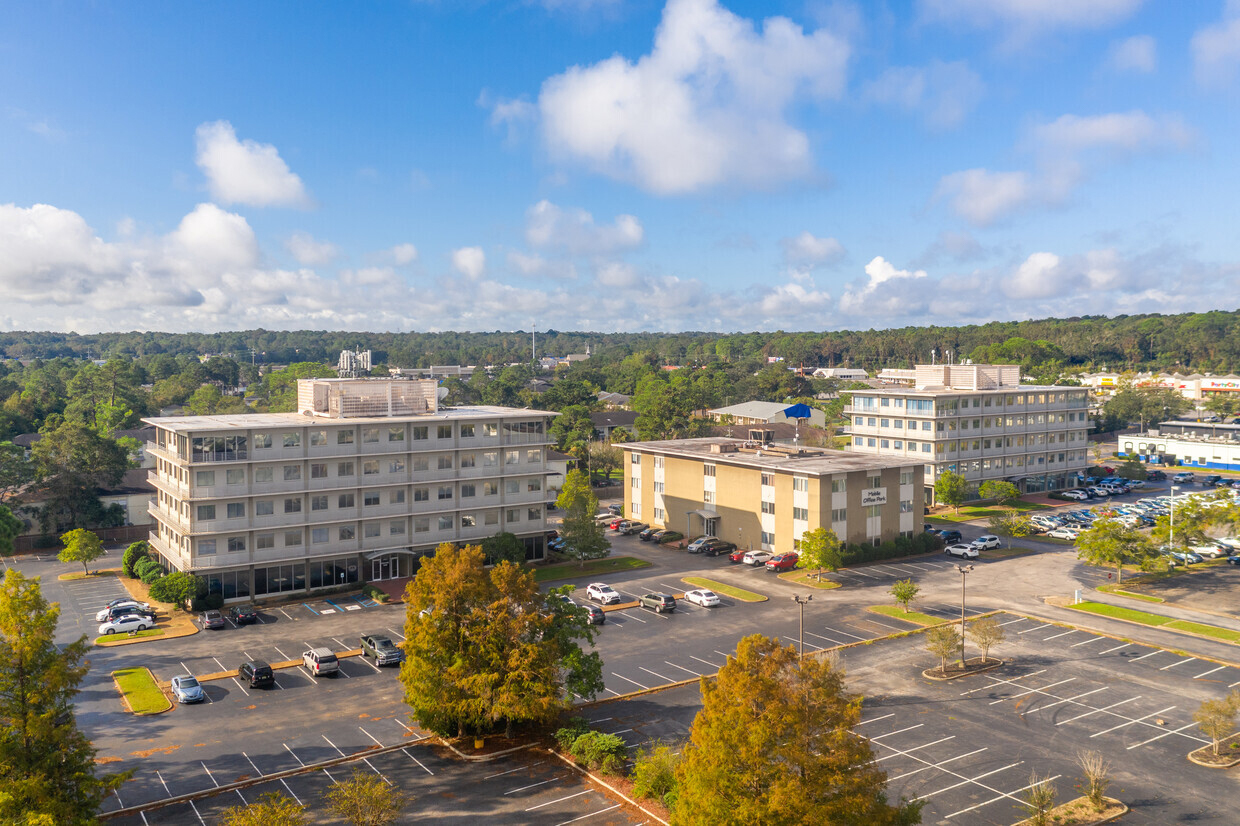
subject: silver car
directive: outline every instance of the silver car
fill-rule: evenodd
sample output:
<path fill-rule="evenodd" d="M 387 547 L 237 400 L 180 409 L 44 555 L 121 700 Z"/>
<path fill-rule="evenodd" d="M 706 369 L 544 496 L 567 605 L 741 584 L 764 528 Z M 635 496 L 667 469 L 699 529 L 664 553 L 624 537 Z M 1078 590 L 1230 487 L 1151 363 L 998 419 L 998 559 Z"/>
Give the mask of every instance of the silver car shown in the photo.
<path fill-rule="evenodd" d="M 204 690 L 195 677 L 188 675 L 184 675 L 171 678 L 171 690 L 178 703 L 189 704 L 203 702 L 206 698 Z"/>

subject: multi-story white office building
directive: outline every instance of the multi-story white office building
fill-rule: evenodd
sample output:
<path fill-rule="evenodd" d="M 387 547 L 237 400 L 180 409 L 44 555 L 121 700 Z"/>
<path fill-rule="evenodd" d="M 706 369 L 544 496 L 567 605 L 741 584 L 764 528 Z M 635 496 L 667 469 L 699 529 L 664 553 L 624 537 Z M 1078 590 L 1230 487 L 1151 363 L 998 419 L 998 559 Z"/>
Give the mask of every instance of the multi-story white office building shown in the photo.
<path fill-rule="evenodd" d="M 365 379 L 312 379 L 298 381 L 298 412 L 157 418 L 144 420 L 156 429 L 148 449 L 156 462 L 149 479 L 158 492 L 150 510 L 154 523 L 149 541 L 166 566 L 206 577 L 210 590 L 232 600 L 311 590 L 342 584 L 407 577 L 416 573 L 416 559 L 443 542 L 475 542 L 505 530 L 525 540 L 528 559 L 543 555 L 550 412 L 496 407 L 439 408 L 436 381 Z"/>
<path fill-rule="evenodd" d="M 1019 366 L 970 364 L 966 365 L 917 365 L 912 387 L 854 391 L 849 405 L 851 450 L 909 459 L 919 457 L 925 464 L 926 501 L 933 501 L 932 488 L 940 473 L 950 470 L 964 475 L 974 493 L 985 480 L 1011 481 L 1023 492 L 1037 492 L 1074 487 L 1089 462 L 1088 441 L 1088 390 L 1081 388 L 1021 384 Z"/>

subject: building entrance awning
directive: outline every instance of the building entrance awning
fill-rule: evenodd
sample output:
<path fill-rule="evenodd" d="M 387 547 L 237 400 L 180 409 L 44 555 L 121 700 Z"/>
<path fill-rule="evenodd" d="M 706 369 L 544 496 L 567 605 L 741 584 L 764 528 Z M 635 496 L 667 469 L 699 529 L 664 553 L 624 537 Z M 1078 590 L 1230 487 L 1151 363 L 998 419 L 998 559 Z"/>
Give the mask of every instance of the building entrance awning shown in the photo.
<path fill-rule="evenodd" d="M 698 516 L 705 520 L 710 519 L 718 518 L 719 514 L 715 511 L 701 510 L 694 510 L 690 514 Z"/>

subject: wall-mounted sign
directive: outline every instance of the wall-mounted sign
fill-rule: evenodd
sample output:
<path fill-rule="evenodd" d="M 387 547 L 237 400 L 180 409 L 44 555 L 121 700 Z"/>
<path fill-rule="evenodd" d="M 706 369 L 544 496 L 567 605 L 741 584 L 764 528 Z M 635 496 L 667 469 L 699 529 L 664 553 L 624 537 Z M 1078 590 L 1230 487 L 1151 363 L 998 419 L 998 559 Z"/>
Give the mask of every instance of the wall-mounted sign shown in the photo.
<path fill-rule="evenodd" d="M 887 503 L 887 499 L 886 488 L 881 489 L 864 489 L 862 492 L 861 502 L 862 506 L 870 506 L 883 505 Z"/>

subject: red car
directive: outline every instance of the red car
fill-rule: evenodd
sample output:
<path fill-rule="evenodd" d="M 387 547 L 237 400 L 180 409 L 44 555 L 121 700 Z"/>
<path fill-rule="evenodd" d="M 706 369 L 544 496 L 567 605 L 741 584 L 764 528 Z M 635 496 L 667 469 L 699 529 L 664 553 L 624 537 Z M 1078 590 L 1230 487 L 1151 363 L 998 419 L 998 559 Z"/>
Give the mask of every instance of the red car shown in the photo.
<path fill-rule="evenodd" d="M 794 569 L 799 559 L 799 555 L 793 551 L 775 556 L 766 563 L 766 569 L 770 571 L 786 571 Z"/>
<path fill-rule="evenodd" d="M 745 554 L 747 553 L 747 550 L 738 548 L 729 555 L 730 561 L 734 563 L 741 563 Z"/>

